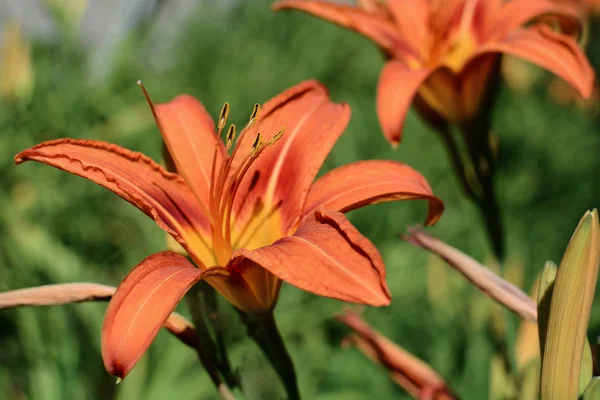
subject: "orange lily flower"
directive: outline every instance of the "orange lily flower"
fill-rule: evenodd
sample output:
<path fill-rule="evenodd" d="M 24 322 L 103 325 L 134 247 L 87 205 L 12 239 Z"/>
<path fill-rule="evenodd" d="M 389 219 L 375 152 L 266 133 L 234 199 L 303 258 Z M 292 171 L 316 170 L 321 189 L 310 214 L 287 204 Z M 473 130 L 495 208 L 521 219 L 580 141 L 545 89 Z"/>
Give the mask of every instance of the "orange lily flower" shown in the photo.
<path fill-rule="evenodd" d="M 401 141 L 403 124 L 408 110 L 414 99 L 417 109 L 424 118 L 436 126 L 440 119 L 453 123 L 461 123 L 475 118 L 497 76 L 497 64 L 501 53 L 508 54 L 527 60 L 554 73 L 566 81 L 586 98 L 591 94 L 594 78 L 593 69 L 573 37 L 577 35 L 581 26 L 581 8 L 548 0 L 514 0 L 506 2 L 499 0 L 362 0 L 355 6 L 312 0 L 285 0 L 273 6 L 275 10 L 290 9 L 300 10 L 357 32 L 371 39 L 382 48 L 389 60 L 381 72 L 377 92 L 377 110 L 381 126 L 387 139 L 395 146 Z M 550 22 L 561 29 L 551 30 Z"/>
<path fill-rule="evenodd" d="M 161 252 L 146 258 L 120 284 L 107 310 L 102 335 L 103 358 L 108 372 L 122 378 L 128 373 L 147 348 L 168 316 L 191 286 L 204 279 L 239 309 L 248 313 L 268 313 L 275 305 L 282 281 L 322 296 L 377 306 L 390 304 L 390 295 L 385 280 L 385 268 L 377 249 L 350 224 L 343 213 L 372 203 L 410 199 L 426 199 L 430 205 L 426 223 L 432 224 L 440 217 L 444 204 L 432 194 L 428 182 L 416 171 L 398 162 L 377 160 L 353 163 L 334 170 L 314 181 L 324 160 L 349 121 L 351 111 L 347 105 L 332 103 L 323 85 L 309 80 L 288 90 L 266 103 L 262 109 L 256 105 L 249 122 L 235 142 L 235 126 L 229 127 L 224 143 L 220 138 L 230 108 L 226 103 L 217 123 L 218 129 L 200 102 L 189 96 L 179 96 L 169 103 L 151 107 L 164 141 L 174 162 L 177 173 L 170 173 L 146 156 L 105 142 L 86 140 L 61 139 L 42 143 L 17 155 L 16 163 L 35 160 L 83 177 L 107 188 L 137 207 L 154 220 L 185 249 L 196 265 L 174 252 Z"/>
<path fill-rule="evenodd" d="M 388 370 L 391 379 L 404 389 L 416 399 L 451 400 L 456 398 L 441 376 L 426 363 L 402 348 L 372 328 L 355 313 L 347 312 L 337 317 L 339 321 L 351 328 L 355 332 L 343 341 L 343 345 L 354 345 L 369 358 L 378 363 Z"/>

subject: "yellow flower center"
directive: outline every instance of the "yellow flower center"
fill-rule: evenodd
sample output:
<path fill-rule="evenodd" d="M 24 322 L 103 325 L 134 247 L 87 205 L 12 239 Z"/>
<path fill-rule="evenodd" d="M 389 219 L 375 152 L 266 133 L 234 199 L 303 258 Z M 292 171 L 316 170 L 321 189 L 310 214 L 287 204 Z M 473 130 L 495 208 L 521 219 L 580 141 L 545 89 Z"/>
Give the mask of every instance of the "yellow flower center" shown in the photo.
<path fill-rule="evenodd" d="M 455 37 L 449 49 L 445 55 L 443 60 L 443 64 L 450 68 L 454 73 L 459 73 L 467 61 L 473 53 L 476 46 L 476 41 L 471 33 L 464 31 L 460 31 Z"/>

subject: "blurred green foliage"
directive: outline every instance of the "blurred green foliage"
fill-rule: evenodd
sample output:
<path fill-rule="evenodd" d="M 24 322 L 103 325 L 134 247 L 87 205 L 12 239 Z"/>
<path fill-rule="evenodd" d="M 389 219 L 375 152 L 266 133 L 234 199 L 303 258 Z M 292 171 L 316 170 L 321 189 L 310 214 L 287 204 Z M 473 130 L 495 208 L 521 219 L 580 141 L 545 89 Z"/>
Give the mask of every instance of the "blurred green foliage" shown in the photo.
<path fill-rule="evenodd" d="M 265 2 L 245 2 L 227 14 L 206 9 L 194 17 L 174 45 L 159 51 L 161 38 L 144 27 L 123 40 L 112 72 L 102 84 L 88 79 L 85 52 L 73 39 L 56 46 L 33 44 L 32 53 L 36 78 L 34 91 L 29 102 L 4 102 L 0 107 L 0 291 L 50 283 L 93 281 L 116 285 L 132 267 L 148 255 L 165 248 L 164 234 L 153 222 L 118 197 L 92 183 L 39 164 L 12 165 L 14 154 L 43 140 L 64 137 L 89 138 L 114 142 L 160 159 L 161 140 L 135 80 L 142 78 L 155 102 L 164 102 L 183 92 L 197 96 L 215 117 L 226 100 L 231 103 L 233 121 L 244 123 L 255 102 L 262 102 L 304 79 L 316 78 L 326 84 L 335 100 L 350 103 L 353 113 L 351 123 L 327 160 L 322 172 L 343 164 L 364 159 L 393 159 L 412 165 L 428 179 L 435 193 L 445 201 L 447 211 L 432 233 L 480 260 L 486 260 L 490 251 L 476 208 L 461 195 L 440 141 L 412 112 L 408 117 L 403 143 L 393 152 L 382 136 L 375 113 L 375 89 L 383 57 L 368 40 L 303 15 L 272 13 Z M 583 211 L 599 205 L 600 128 L 597 113 L 559 106 L 547 98 L 544 80 L 528 95 L 518 96 L 504 88 L 494 116 L 494 131 L 499 141 L 497 189 L 507 231 L 508 259 L 522 269 L 522 284 L 527 289 L 548 258 L 558 262 Z M 423 222 L 426 204 L 405 202 L 372 206 L 349 214 L 351 221 L 378 246 L 386 263 L 393 300 L 391 307 L 365 310 L 364 319 L 387 336 L 432 365 L 463 399 L 488 398 L 490 361 L 494 352 L 512 351 L 517 319 L 492 307 L 489 301 L 450 271 L 431 276 L 441 268 L 423 252 L 398 239 L 407 226 Z M 129 377 L 119 385 L 103 369 L 99 348 L 101 324 L 106 304 L 84 304 L 59 307 L 0 311 L 0 397 L 10 399 L 216 399 L 215 391 L 192 352 L 163 331 Z M 339 343 L 345 332 L 331 317 L 347 305 L 318 297 L 285 285 L 275 313 L 296 365 L 301 392 L 306 399 L 409 398 L 389 380 L 385 372 L 355 350 L 341 350 Z M 227 324 L 226 336 L 234 366 L 242 372 L 249 399 L 276 398 L 282 393 L 273 373 L 255 345 L 247 339 L 235 313 L 223 304 Z M 590 334 L 600 333 L 600 307 L 595 303 L 590 324 Z M 504 328 L 498 335 L 498 313 Z"/>

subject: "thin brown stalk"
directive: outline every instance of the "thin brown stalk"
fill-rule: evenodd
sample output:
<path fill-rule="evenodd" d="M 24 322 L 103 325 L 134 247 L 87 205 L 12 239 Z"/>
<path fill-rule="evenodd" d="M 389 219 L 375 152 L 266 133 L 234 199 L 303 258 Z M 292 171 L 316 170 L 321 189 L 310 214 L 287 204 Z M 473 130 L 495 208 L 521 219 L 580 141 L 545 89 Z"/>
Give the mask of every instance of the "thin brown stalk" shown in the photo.
<path fill-rule="evenodd" d="M 46 306 L 93 301 L 107 301 L 111 299 L 116 289 L 115 287 L 100 284 L 83 282 L 79 283 L 55 284 L 21 289 L 0 293 L 0 309 L 7 309 L 25 306 Z M 193 324 L 180 314 L 173 312 L 163 326 L 179 340 L 195 350 L 214 383 L 220 395 L 223 400 L 235 400 L 235 396 L 226 385 L 221 382 L 218 372 L 213 366 L 205 362 L 205 350 L 201 340 L 198 336 Z"/>
<path fill-rule="evenodd" d="M 421 247 L 437 255 L 443 259 L 451 266 L 460 273 L 482 292 L 489 297 L 525 319 L 533 322 L 537 322 L 537 304 L 531 299 L 518 287 L 506 281 L 486 267 L 471 257 L 457 249 L 418 229 L 411 229 L 409 233 L 402 236 L 405 240 L 419 247 Z"/>

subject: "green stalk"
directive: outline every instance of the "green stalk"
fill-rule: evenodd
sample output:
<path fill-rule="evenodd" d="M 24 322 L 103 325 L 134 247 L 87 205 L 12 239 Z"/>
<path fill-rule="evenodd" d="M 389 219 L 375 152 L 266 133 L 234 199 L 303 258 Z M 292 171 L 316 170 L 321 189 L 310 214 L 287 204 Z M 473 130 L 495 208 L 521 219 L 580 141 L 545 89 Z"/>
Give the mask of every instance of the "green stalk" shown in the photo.
<path fill-rule="evenodd" d="M 292 360 L 286 348 L 282 337 L 276 325 L 273 310 L 262 314 L 248 314 L 240 312 L 241 318 L 248 330 L 249 337 L 250 335 L 261 349 L 276 371 L 282 382 L 286 391 L 289 400 L 300 400 L 300 395 L 298 390 L 296 374 Z"/>

